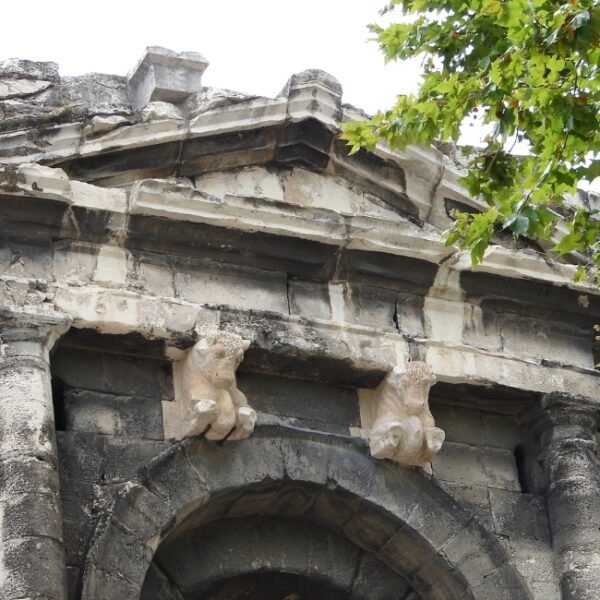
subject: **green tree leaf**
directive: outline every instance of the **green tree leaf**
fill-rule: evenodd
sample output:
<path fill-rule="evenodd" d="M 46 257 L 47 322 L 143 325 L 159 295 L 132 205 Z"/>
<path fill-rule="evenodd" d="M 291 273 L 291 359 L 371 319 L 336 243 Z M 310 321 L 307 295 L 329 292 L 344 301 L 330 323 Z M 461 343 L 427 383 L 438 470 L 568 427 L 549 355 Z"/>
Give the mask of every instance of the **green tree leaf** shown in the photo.
<path fill-rule="evenodd" d="M 386 60 L 401 60 L 421 55 L 425 66 L 419 91 L 412 97 L 400 96 L 394 106 L 365 122 L 344 124 L 342 136 L 354 151 L 360 147 L 373 149 L 379 139 L 400 150 L 408 144 L 428 145 L 435 141 L 457 141 L 461 125 L 477 111 L 492 128 L 483 148 L 468 155 L 468 172 L 462 182 L 470 193 L 484 201 L 491 209 L 481 214 L 457 214 L 455 223 L 444 239 L 470 253 L 474 265 L 481 262 L 495 229 L 510 230 L 515 237 L 526 236 L 545 240 L 556 239 L 558 224 L 568 227 L 553 248 L 558 255 L 582 251 L 590 260 L 589 274 L 600 282 L 600 246 L 597 214 L 581 211 L 572 216 L 563 206 L 563 197 L 575 194 L 578 180 L 600 178 L 600 7 L 597 0 L 463 0 L 456 2 L 433 0 L 391 0 L 385 12 L 401 11 L 415 20 L 372 28 Z M 531 153 L 525 157 L 512 156 L 509 149 L 516 140 L 528 145 Z"/>

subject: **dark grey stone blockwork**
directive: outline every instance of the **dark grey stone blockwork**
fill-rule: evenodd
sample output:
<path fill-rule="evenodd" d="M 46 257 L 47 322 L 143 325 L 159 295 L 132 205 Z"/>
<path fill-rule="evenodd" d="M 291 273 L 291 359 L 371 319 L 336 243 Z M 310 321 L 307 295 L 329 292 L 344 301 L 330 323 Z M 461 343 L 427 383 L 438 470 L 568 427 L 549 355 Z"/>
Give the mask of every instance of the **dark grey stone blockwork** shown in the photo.
<path fill-rule="evenodd" d="M 55 402 L 59 416 L 59 429 L 111 435 L 128 435 L 133 437 L 159 440 L 163 440 L 161 401 L 173 396 L 169 376 L 170 364 L 164 362 L 124 355 L 113 354 L 63 346 L 56 354 L 53 361 L 53 375 L 55 386 Z"/>
<path fill-rule="evenodd" d="M 527 600 L 531 595 L 510 563 L 501 545 L 463 508 L 420 471 L 369 459 L 364 442 L 276 427 L 258 427 L 251 439 L 219 445 L 196 439 L 173 445 L 149 464 L 139 481 L 133 481 L 116 494 L 116 501 L 106 512 L 106 525 L 97 528 L 86 563 L 83 600 L 97 599 L 100 589 L 104 598 L 119 598 L 121 593 L 139 594 L 151 557 L 145 560 L 146 548 L 154 548 L 161 540 L 172 539 L 218 519 L 252 513 L 281 518 L 308 519 L 336 532 L 363 550 L 374 552 L 392 571 L 409 577 L 411 585 L 426 598 L 471 598 L 470 588 L 479 590 L 473 598 Z M 120 576 L 113 569 L 122 562 L 128 571 Z M 247 494 L 250 507 L 243 511 Z M 431 585 L 431 576 L 435 579 L 435 592 Z"/>
<path fill-rule="evenodd" d="M 139 469 L 167 447 L 168 443 L 156 441 L 72 431 L 57 431 L 60 464 L 62 509 L 63 513 L 65 549 L 70 599 L 74 600 L 80 598 L 81 584 L 81 577 L 90 539 L 105 509 L 112 501 L 112 496 L 121 484 L 134 478 Z"/>
<path fill-rule="evenodd" d="M 292 573 L 306 577 L 330 589 L 345 593 L 343 597 L 359 600 L 371 600 L 402 596 L 411 588 L 407 582 L 388 568 L 372 554 L 363 550 L 337 534 L 322 528 L 311 522 L 265 516 L 255 516 L 251 518 L 226 518 L 196 529 L 189 529 L 162 545 L 150 570 L 154 573 L 146 580 L 141 596 L 142 600 L 158 599 L 155 588 L 157 570 L 185 599 L 203 594 L 217 583 L 257 573 Z"/>

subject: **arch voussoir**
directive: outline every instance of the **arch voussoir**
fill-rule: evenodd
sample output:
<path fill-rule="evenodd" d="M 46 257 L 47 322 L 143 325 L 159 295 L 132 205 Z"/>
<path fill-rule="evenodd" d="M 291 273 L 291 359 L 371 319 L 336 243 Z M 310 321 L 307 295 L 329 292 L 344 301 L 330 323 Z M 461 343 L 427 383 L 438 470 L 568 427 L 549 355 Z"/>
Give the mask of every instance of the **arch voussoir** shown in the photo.
<path fill-rule="evenodd" d="M 485 590 L 489 599 L 494 600 L 498 597 L 494 590 L 495 586 L 490 584 L 490 576 L 498 572 L 507 565 L 508 557 L 502 546 L 485 531 L 482 526 L 473 520 L 469 525 L 461 529 L 443 546 L 439 552 L 447 561 L 454 565 L 468 583 L 471 589 Z M 514 600 L 520 596 L 510 596 Z"/>
<path fill-rule="evenodd" d="M 257 427 L 253 436 L 245 440 L 222 444 L 193 439 L 176 444 L 154 459 L 141 474 L 139 481 L 126 484 L 118 494 L 104 528 L 99 527 L 86 563 L 82 600 L 121 597 L 138 598 L 155 551 L 163 541 L 172 532 L 201 526 L 225 517 L 229 519 L 262 515 L 308 519 L 337 534 L 376 557 L 395 572 L 407 578 L 416 591 L 433 600 L 437 592 L 427 586 L 433 575 L 444 600 L 471 598 L 525 600 L 531 597 L 520 576 L 510 564 L 502 546 L 453 499 L 429 477 L 416 470 L 372 459 L 360 441 L 274 426 Z M 128 593 L 105 595 L 102 586 L 126 587 Z M 493 591 L 495 587 L 508 591 L 502 596 Z M 123 567 L 123 561 L 135 566 Z"/>

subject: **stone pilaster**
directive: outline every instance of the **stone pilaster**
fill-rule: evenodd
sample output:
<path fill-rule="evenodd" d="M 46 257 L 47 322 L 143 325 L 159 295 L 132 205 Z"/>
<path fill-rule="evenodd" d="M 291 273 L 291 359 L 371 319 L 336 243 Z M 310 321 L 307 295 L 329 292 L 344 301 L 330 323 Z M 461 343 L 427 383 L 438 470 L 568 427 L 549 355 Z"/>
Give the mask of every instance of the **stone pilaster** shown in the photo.
<path fill-rule="evenodd" d="M 49 351 L 56 340 L 70 326 L 70 318 L 58 313 L 16 309 L 12 310 L 0 309 L 0 599 L 5 600 L 30 599 L 43 600 L 64 600 L 66 596 L 66 581 L 56 439 L 49 362 Z"/>
<path fill-rule="evenodd" d="M 545 396 L 542 401 L 544 412 L 540 438 L 542 449 L 542 457 L 547 483 L 547 502 L 557 574 L 563 600 L 597 600 L 600 587 L 600 468 L 596 438 L 600 414 L 600 407 L 568 394 L 553 393 Z"/>

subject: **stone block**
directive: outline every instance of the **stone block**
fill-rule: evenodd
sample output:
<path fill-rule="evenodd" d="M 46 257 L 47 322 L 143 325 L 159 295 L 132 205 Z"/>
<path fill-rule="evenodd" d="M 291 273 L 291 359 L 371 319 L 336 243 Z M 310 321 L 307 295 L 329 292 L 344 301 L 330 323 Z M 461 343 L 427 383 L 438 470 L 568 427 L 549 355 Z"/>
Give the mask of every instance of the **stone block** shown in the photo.
<path fill-rule="evenodd" d="M 416 337 L 425 337 L 424 303 L 424 299 L 422 296 L 405 294 L 398 294 L 396 300 L 395 324 L 398 331 L 405 336 Z"/>
<path fill-rule="evenodd" d="M 147 257 L 141 257 L 137 265 L 136 274 L 136 283 L 145 291 L 157 296 L 174 297 L 175 293 L 174 288 L 174 274 L 172 268 L 167 259 L 156 257 L 152 257 L 152 261 Z"/>
<path fill-rule="evenodd" d="M 361 487 L 370 485 L 369 491 L 364 494 L 358 494 L 368 499 L 373 498 L 381 508 L 393 514 L 399 519 L 405 522 L 414 508 L 428 492 L 425 478 L 423 477 L 422 470 L 418 467 L 409 467 L 385 461 L 377 461 L 370 459 L 377 464 L 378 476 L 371 481 L 368 473 L 361 473 L 358 469 L 356 473 L 357 477 L 362 477 L 363 481 Z"/>
<path fill-rule="evenodd" d="M 331 529 L 340 530 L 353 516 L 360 508 L 360 501 L 354 497 L 345 496 L 334 491 L 322 491 L 315 499 L 307 514 L 311 519 L 324 524 Z"/>
<path fill-rule="evenodd" d="M 483 528 L 472 525 L 459 530 L 456 534 L 441 550 L 442 555 L 457 568 L 473 588 L 480 585 L 488 577 L 499 569 L 506 561 L 505 553 L 500 545 L 494 545 Z"/>
<path fill-rule="evenodd" d="M 311 442 L 310 444 L 300 444 L 293 438 L 282 441 L 281 450 L 284 462 L 285 473 L 294 481 L 312 483 L 319 485 L 325 485 L 328 480 L 328 475 L 325 469 L 315 467 L 320 465 L 327 464 L 330 459 L 330 450 L 327 445 L 318 441 Z"/>
<path fill-rule="evenodd" d="M 7 244 L 2 250 L 0 256 L 0 274 L 7 275 L 13 277 L 21 277 L 49 281 L 53 279 L 54 270 L 53 265 L 52 248 L 49 240 L 30 238 L 25 244 L 22 239 L 19 241 L 10 239 L 2 241 Z"/>
<path fill-rule="evenodd" d="M 342 446 L 331 446 L 329 449 L 329 458 L 327 468 L 327 481 L 329 486 L 335 485 L 342 490 L 347 491 L 360 497 L 368 497 L 373 490 L 375 485 L 379 482 L 383 487 L 382 478 L 378 476 L 374 463 L 366 457 L 356 452 L 350 452 Z M 360 440 L 353 440 L 357 444 L 361 442 Z"/>
<path fill-rule="evenodd" d="M 475 585 L 471 588 L 475 598 L 484 598 L 487 600 L 520 600 L 523 598 L 530 598 L 530 591 L 525 586 L 527 585 L 518 576 L 518 574 L 512 565 L 506 564 L 487 574 L 482 583 Z"/>
<path fill-rule="evenodd" d="M 115 436 L 123 435 L 133 437 L 163 440 L 162 416 L 160 403 L 156 400 L 138 396 L 120 396 L 85 390 L 69 390 L 64 397 L 64 410 L 65 426 L 67 430 Z"/>
<path fill-rule="evenodd" d="M 142 582 L 152 558 L 152 550 L 134 535 L 115 523 L 110 522 L 94 550 L 105 559 L 103 564 L 109 572 L 117 574 L 127 581 L 133 582 L 137 581 Z"/>
<path fill-rule="evenodd" d="M 56 572 L 55 565 L 63 564 L 64 558 L 61 544 L 52 538 L 35 536 L 6 541 L 2 542 L 3 576 L 0 582 L 0 597 L 8 600 L 26 598 L 39 598 L 39 592 L 43 590 L 45 599 L 52 600 L 62 600 L 64 596 L 64 587 L 61 575 Z"/>
<path fill-rule="evenodd" d="M 153 439 L 141 439 L 133 433 L 119 437 L 103 436 L 102 465 L 104 478 L 111 482 L 122 482 L 134 479 L 141 469 L 159 455 L 170 447 L 169 442 Z M 145 407 L 138 405 L 136 410 L 143 413 Z M 137 412 L 133 409 L 132 416 Z"/>
<path fill-rule="evenodd" d="M 401 572 L 404 576 L 409 577 L 420 569 L 429 557 L 430 550 L 425 543 L 415 538 L 404 529 L 400 529 L 377 553 L 378 558 L 397 572 Z"/>
<path fill-rule="evenodd" d="M 528 316 L 511 314 L 505 314 L 500 316 L 500 327 L 504 344 L 504 351 L 519 356 L 557 362 L 562 364 L 577 365 L 589 368 L 593 367 L 593 356 L 591 348 L 593 337 L 588 330 L 574 326 L 573 324 Z"/>
<path fill-rule="evenodd" d="M 489 478 L 484 471 L 483 466 L 482 449 L 454 442 L 445 442 L 441 450 L 434 458 L 432 462 L 432 466 L 434 478 L 450 482 L 459 483 L 467 485 L 474 485 L 487 486 L 489 482 Z"/>
<path fill-rule="evenodd" d="M 243 494 L 234 501 L 227 513 L 227 518 L 234 518 L 255 515 L 263 515 L 271 513 L 271 509 L 277 498 L 278 488 L 271 488 L 252 490 Z"/>
<path fill-rule="evenodd" d="M 460 503 L 444 495 L 424 496 L 422 500 L 414 506 L 405 522 L 408 528 L 412 528 L 432 547 L 437 550 L 443 546 L 456 535 L 457 528 L 467 526 L 472 517 L 471 513 L 463 508 Z"/>
<path fill-rule="evenodd" d="M 61 475 L 61 502 L 66 562 L 71 565 L 83 566 L 90 539 L 91 539 L 97 522 L 94 512 L 95 501 L 93 484 Z"/>
<path fill-rule="evenodd" d="M 288 518 L 298 519 L 303 517 L 309 509 L 314 501 L 318 490 L 307 487 L 301 485 L 288 485 L 281 489 L 269 508 L 269 514 L 278 515 L 282 515 Z"/>
<path fill-rule="evenodd" d="M 354 578 L 352 590 L 352 597 L 358 600 L 390 600 L 393 598 L 404 598 L 410 588 L 406 580 L 390 570 L 380 561 L 373 555 L 369 553 L 363 553 L 358 570 Z"/>
<path fill-rule="evenodd" d="M 497 313 L 484 310 L 479 306 L 474 304 L 467 303 L 463 305 L 463 328 L 462 337 L 464 344 L 492 351 L 499 352 L 503 350 L 503 339 L 500 333 L 499 319 Z"/>
<path fill-rule="evenodd" d="M 61 520 L 55 494 L 45 494 L 23 494 L 6 496 L 0 495 L 0 515 L 2 515 L 2 526 L 0 530 L 0 544 L 12 539 L 43 537 L 51 538 L 62 543 Z"/>
<path fill-rule="evenodd" d="M 530 585 L 531 586 L 535 580 L 551 582 L 555 580 L 555 574 L 554 553 L 550 543 L 544 542 L 525 540 L 511 539 L 508 544 L 510 550 L 511 562 Z"/>
<path fill-rule="evenodd" d="M 486 431 L 486 445 L 491 447 L 500 448 L 513 452 L 518 445 L 527 443 L 528 439 L 527 432 L 520 428 L 514 419 L 508 416 L 489 413 L 482 414 L 483 420 L 483 426 Z"/>
<path fill-rule="evenodd" d="M 271 438 L 258 439 L 254 436 L 247 439 L 229 442 L 222 445 L 204 440 L 191 439 L 185 443 L 185 451 L 196 474 L 212 494 L 222 494 L 235 491 L 246 485 L 267 485 L 275 481 L 282 481 L 284 474 L 284 465 L 279 440 Z"/>
<path fill-rule="evenodd" d="M 130 598 L 134 598 L 139 594 L 140 590 L 136 585 L 123 578 L 119 573 L 114 571 L 109 573 L 100 569 L 95 564 L 90 564 L 86 572 L 86 578 L 85 585 L 82 596 L 85 598 L 94 598 L 94 600 L 110 600 Z"/>
<path fill-rule="evenodd" d="M 385 516 L 374 511 L 370 511 L 365 508 L 361 512 L 357 513 L 344 525 L 342 530 L 345 537 L 357 544 L 361 548 L 374 552 L 379 550 L 394 536 L 398 529 L 398 524 L 394 521 Z"/>
<path fill-rule="evenodd" d="M 487 478 L 489 486 L 499 488 L 516 491 L 521 491 L 521 487 L 514 452 L 500 449 L 484 448 L 482 452 L 483 471 Z"/>
<path fill-rule="evenodd" d="M 11 458 L 0 458 L 0 496 L 10 496 L 36 494 L 47 495 L 58 498 L 59 480 L 56 466 L 32 456 L 21 455 Z"/>
<path fill-rule="evenodd" d="M 209 63 L 200 54 L 193 52 L 186 52 L 179 54 L 164 48 L 156 47 L 148 47 L 144 55 L 128 77 L 127 88 L 129 100 L 136 109 L 144 108 L 149 102 L 160 101 L 175 103 L 182 103 L 190 94 L 201 91 L 201 77 Z"/>
<path fill-rule="evenodd" d="M 331 312 L 329 302 L 329 298 L 328 287 L 324 284 L 315 283 L 297 280 L 288 280 L 288 297 L 290 314 L 313 319 L 331 319 Z"/>
<path fill-rule="evenodd" d="M 83 570 L 79 567 L 67 565 L 66 567 L 67 583 L 67 600 L 77 600 L 80 598 L 82 581 Z"/>
<path fill-rule="evenodd" d="M 95 434 L 69 431 L 57 431 L 57 440 L 59 463 L 59 470 L 62 477 L 84 482 L 93 483 L 100 480 L 102 471 L 102 465 L 104 458 L 104 438 Z"/>
<path fill-rule="evenodd" d="M 46 80 L 56 82 L 60 80 L 58 69 L 58 64 L 54 62 L 48 62 L 34 61 L 23 59 L 11 58 L 0 62 L 0 77 L 11 77 L 20 76 L 32 80 Z"/>
<path fill-rule="evenodd" d="M 197 466 L 200 462 L 195 455 L 188 456 L 180 444 L 171 446 L 146 466 L 143 471 L 141 483 L 153 493 L 169 503 L 174 516 L 182 519 L 194 510 L 206 503 L 210 495 L 210 478 L 206 472 L 202 472 Z"/>
<path fill-rule="evenodd" d="M 53 83 L 49 81 L 16 78 L 6 79 L 1 78 L 0 81 L 0 101 L 18 98 L 25 98 L 29 96 L 36 96 L 41 92 L 48 89 Z"/>
<path fill-rule="evenodd" d="M 484 447 L 477 447 L 455 442 L 446 441 L 442 449 L 434 459 L 432 465 L 435 478 L 440 480 L 468 485 L 474 485 L 496 487 L 511 490 L 520 491 L 520 485 L 514 453 L 506 450 Z"/>
<path fill-rule="evenodd" d="M 97 257 L 97 250 L 93 246 L 68 240 L 61 240 L 54 243 L 54 274 L 56 281 L 64 284 L 81 286 L 89 284 L 92 279 L 96 265 Z"/>
<path fill-rule="evenodd" d="M 511 541 L 526 540 L 550 543 L 550 533 L 544 496 L 537 496 L 516 491 L 490 488 L 489 495 L 492 514 L 493 530 L 498 534 L 509 537 Z"/>
<path fill-rule="evenodd" d="M 141 596 L 147 600 L 182 600 L 181 592 L 176 588 L 165 574 L 153 562 L 148 570 L 144 583 Z"/>
<path fill-rule="evenodd" d="M 488 529 L 492 529 L 492 517 L 490 504 L 488 486 L 466 485 L 449 482 L 441 482 L 443 488 L 447 491 L 467 510 L 482 524 Z"/>
<path fill-rule="evenodd" d="M 223 199 L 227 196 L 253 197 L 268 198 L 272 200 L 284 201 L 284 190 L 279 174 L 270 171 L 263 167 L 251 166 L 233 170 L 212 172 L 195 177 L 195 188 L 218 198 Z M 287 185 L 285 190 L 287 194 Z"/>
<path fill-rule="evenodd" d="M 61 380 L 67 389 L 72 389 L 94 391 L 117 396 L 136 397 L 159 401 L 167 397 L 172 397 L 171 384 L 164 372 L 169 363 L 146 358 L 139 358 L 116 353 L 96 352 L 87 349 L 63 347 L 58 349 L 52 361 L 53 376 Z"/>
<path fill-rule="evenodd" d="M 177 297 L 192 302 L 200 304 L 225 305 L 238 309 L 270 311 L 287 315 L 289 312 L 287 296 L 287 279 L 284 273 L 240 267 L 226 267 L 220 264 L 203 261 L 192 265 L 176 265 L 174 285 Z"/>
<path fill-rule="evenodd" d="M 440 404 L 435 404 L 432 410 L 435 417 L 436 425 L 444 430 L 446 434 L 446 442 L 456 442 L 476 446 L 482 446 L 486 445 L 488 441 L 484 424 L 484 415 L 479 411 L 471 409 L 454 407 Z"/>
<path fill-rule="evenodd" d="M 551 581 L 533 581 L 531 584 L 531 590 L 534 600 L 562 600 L 559 588 L 554 581 L 550 580 Z"/>
<path fill-rule="evenodd" d="M 88 391 L 73 390 L 66 393 L 63 399 L 64 423 L 65 430 L 86 433 L 96 433 L 106 435 L 120 435 L 124 432 L 121 422 L 119 405 L 125 401 L 124 397 Z"/>
<path fill-rule="evenodd" d="M 318 115 L 320 119 L 331 124 L 331 126 L 336 126 L 341 118 L 341 106 L 342 88 L 340 83 L 330 74 L 317 69 L 311 69 L 292 75 L 280 95 L 288 96 L 288 113 L 291 118 L 297 120 Z"/>
<path fill-rule="evenodd" d="M 394 290 L 388 290 L 381 288 L 364 285 L 361 285 L 352 287 L 352 299 L 356 306 L 358 314 L 358 321 L 362 326 L 393 332 L 397 331 L 395 319 L 396 315 L 396 305 L 397 295 Z"/>
<path fill-rule="evenodd" d="M 116 495 L 119 499 L 112 515 L 115 522 L 125 530 L 133 532 L 137 538 L 143 541 L 151 540 L 157 533 L 162 531 L 174 516 L 171 511 L 172 507 L 164 498 L 152 492 L 141 484 L 124 484 L 121 489 L 116 491 Z M 125 498 L 119 498 L 123 494 Z"/>

